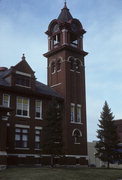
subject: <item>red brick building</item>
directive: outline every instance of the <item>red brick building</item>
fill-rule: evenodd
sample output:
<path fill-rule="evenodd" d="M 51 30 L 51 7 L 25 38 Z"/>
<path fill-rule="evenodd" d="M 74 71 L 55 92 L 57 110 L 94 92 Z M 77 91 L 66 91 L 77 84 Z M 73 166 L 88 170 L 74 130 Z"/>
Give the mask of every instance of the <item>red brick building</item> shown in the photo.
<path fill-rule="evenodd" d="M 117 132 L 120 139 L 120 143 L 122 143 L 122 119 L 119 119 L 114 121 L 116 126 L 117 126 Z"/>
<path fill-rule="evenodd" d="M 64 7 L 57 19 L 52 20 L 48 27 L 46 34 L 48 35 L 48 52 L 44 54 L 48 61 L 48 85 L 45 85 L 37 81 L 34 72 L 25 59 L 24 54 L 21 60 L 17 65 L 13 66 L 9 69 L 5 68 L 0 68 L 0 104 L 14 110 L 8 114 L 9 118 L 5 121 L 6 127 L 6 131 L 0 130 L 2 132 L 0 140 L 0 145 L 6 142 L 6 146 L 0 155 L 7 155 L 7 165 L 28 164 L 49 164 L 50 155 L 45 155 L 41 153 L 40 145 L 43 138 L 42 133 L 41 133 L 45 122 L 44 117 L 47 109 L 47 105 L 52 99 L 52 97 L 56 97 L 61 103 L 64 103 L 64 118 L 62 122 L 63 128 L 63 138 L 65 150 L 65 155 L 62 160 L 59 158 L 56 162 L 60 164 L 74 165 L 78 164 L 83 165 L 87 165 L 87 141 L 86 118 L 85 76 L 85 66 L 84 57 L 88 54 L 83 49 L 83 35 L 85 32 L 82 25 L 78 19 L 74 19 L 70 13 L 65 3 Z"/>

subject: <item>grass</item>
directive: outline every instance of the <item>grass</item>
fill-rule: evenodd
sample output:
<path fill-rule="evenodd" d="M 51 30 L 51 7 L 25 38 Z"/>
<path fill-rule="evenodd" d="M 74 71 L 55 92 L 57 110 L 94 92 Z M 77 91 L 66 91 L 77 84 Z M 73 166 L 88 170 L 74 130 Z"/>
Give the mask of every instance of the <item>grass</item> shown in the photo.
<path fill-rule="evenodd" d="M 80 168 L 41 168 L 10 168 L 6 170 L 0 172 L 0 180 L 115 180 L 122 179 L 122 170 L 118 169 L 98 169 Z"/>

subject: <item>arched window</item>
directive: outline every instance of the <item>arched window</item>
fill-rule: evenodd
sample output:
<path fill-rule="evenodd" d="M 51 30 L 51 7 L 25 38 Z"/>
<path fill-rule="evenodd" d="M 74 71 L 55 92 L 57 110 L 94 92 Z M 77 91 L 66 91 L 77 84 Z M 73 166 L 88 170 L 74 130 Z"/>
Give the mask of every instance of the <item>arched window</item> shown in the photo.
<path fill-rule="evenodd" d="M 51 73 L 54 73 L 55 71 L 55 62 L 52 62 L 51 67 Z"/>
<path fill-rule="evenodd" d="M 72 133 L 72 135 L 74 138 L 74 144 L 80 144 L 80 137 L 82 137 L 82 134 L 80 130 L 78 129 L 74 129 Z"/>
<path fill-rule="evenodd" d="M 58 59 L 56 65 L 56 69 L 57 71 L 61 70 L 61 61 L 62 60 Z"/>
<path fill-rule="evenodd" d="M 80 69 L 80 60 L 78 59 L 76 59 L 76 71 L 78 71 L 79 73 Z"/>
<path fill-rule="evenodd" d="M 74 70 L 74 58 L 72 57 L 69 58 L 70 64 L 70 69 L 73 70 Z"/>

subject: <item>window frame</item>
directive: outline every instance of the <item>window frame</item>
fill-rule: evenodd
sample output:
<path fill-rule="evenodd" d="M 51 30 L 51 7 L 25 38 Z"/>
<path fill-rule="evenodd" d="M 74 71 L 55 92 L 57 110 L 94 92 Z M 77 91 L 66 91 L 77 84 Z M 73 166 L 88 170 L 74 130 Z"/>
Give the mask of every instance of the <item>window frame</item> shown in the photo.
<path fill-rule="evenodd" d="M 56 63 L 56 70 L 57 72 L 61 71 L 61 59 L 59 58 Z"/>
<path fill-rule="evenodd" d="M 82 136 L 82 132 L 78 129 L 74 129 L 72 133 L 72 135 L 74 138 L 74 144 L 81 144 L 79 141 L 79 140 Z M 76 130 L 79 134 L 79 136 L 76 136 L 75 134 Z"/>
<path fill-rule="evenodd" d="M 36 99 L 35 102 L 35 119 L 39 119 L 42 120 L 43 119 L 42 116 L 42 100 L 40 100 Z M 37 117 L 36 114 L 37 113 L 39 112 L 36 112 L 36 107 L 37 109 L 36 102 L 39 101 L 40 103 L 40 107 L 38 106 L 40 108 L 40 112 L 38 113 L 40 113 L 40 117 Z"/>
<path fill-rule="evenodd" d="M 56 63 L 53 61 L 52 60 L 51 67 L 51 74 L 54 74 L 56 71 Z"/>
<path fill-rule="evenodd" d="M 29 149 L 29 129 L 28 128 L 24 128 L 16 127 L 15 130 L 15 149 Z M 17 135 L 20 139 L 21 140 L 17 140 L 16 136 L 17 138 Z M 27 140 L 24 140 L 24 136 L 26 136 Z M 27 130 L 27 132 L 24 132 L 24 130 Z M 18 132 L 16 131 L 19 130 Z M 26 143 L 26 147 L 25 145 Z"/>
<path fill-rule="evenodd" d="M 75 104 L 73 103 L 71 103 L 70 108 L 70 122 L 73 123 L 75 122 Z M 72 109 L 73 107 L 73 111 L 72 113 Z"/>
<path fill-rule="evenodd" d="M 30 112 L 30 99 L 26 97 L 17 96 L 16 98 L 16 116 L 20 117 L 24 117 L 27 118 L 31 116 L 29 116 Z M 23 111 L 24 113 L 24 105 L 23 100 L 26 99 L 28 100 L 27 108 L 26 112 L 27 110 L 27 115 L 24 115 Z M 21 105 L 21 109 L 19 109 L 17 108 L 18 106 L 18 98 L 21 98 L 22 102 Z M 20 110 L 21 111 L 21 115 L 20 113 L 19 115 L 17 111 Z"/>
<path fill-rule="evenodd" d="M 40 145 L 41 137 L 41 129 L 35 129 L 35 142 L 34 140 L 35 144 L 35 147 L 34 145 L 35 150 L 40 150 L 41 148 L 41 143 Z M 36 140 L 37 136 L 39 139 L 40 140 Z M 37 133 L 38 130 L 39 133 Z"/>
<path fill-rule="evenodd" d="M 3 94 L 3 100 L 2 103 L 4 107 L 9 107 L 10 107 L 10 95 L 9 94 Z M 6 101 L 4 98 L 6 95 L 8 96 L 7 105 L 8 106 L 5 105 L 5 101 Z"/>
<path fill-rule="evenodd" d="M 15 82 L 16 86 L 25 87 L 25 88 L 31 88 L 31 77 L 25 76 L 24 75 L 16 74 Z M 21 83 L 22 81 L 23 83 Z M 28 81 L 28 83 L 27 82 Z M 20 82 L 18 83 L 18 82 Z M 28 84 L 28 85 L 27 85 Z"/>
<path fill-rule="evenodd" d="M 82 115 L 81 110 L 82 112 L 82 108 L 81 104 L 77 104 L 77 116 L 76 121 L 77 119 L 76 123 L 81 123 L 82 118 L 81 117 Z M 79 116 L 79 121 L 78 119 Z M 79 112 L 78 113 L 78 111 L 79 111 Z M 78 115 L 79 114 L 81 115 Z"/>

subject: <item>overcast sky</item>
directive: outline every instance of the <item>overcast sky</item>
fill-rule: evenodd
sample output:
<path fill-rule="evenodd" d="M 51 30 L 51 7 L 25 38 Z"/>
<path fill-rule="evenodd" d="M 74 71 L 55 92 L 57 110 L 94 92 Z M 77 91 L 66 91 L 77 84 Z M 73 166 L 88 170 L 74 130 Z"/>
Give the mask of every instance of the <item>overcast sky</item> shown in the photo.
<path fill-rule="evenodd" d="M 96 131 L 99 117 L 102 110 L 103 105 L 106 99 L 116 119 L 122 118 L 122 0 L 67 0 L 67 5 L 73 17 L 80 20 L 84 28 L 87 32 L 84 36 L 84 50 L 90 53 L 88 55 L 85 59 L 86 63 L 86 85 L 87 113 L 88 135 L 88 141 L 96 140 Z M 0 66 L 4 66 L 8 67 L 13 66 L 18 63 L 21 59 L 22 54 L 25 53 L 26 59 L 27 61 L 36 73 L 36 76 L 38 80 L 46 84 L 47 82 L 47 75 L 46 58 L 42 56 L 47 50 L 47 37 L 44 33 L 47 29 L 48 25 L 50 21 L 57 18 L 60 12 L 64 5 L 64 0 L 0 0 Z"/>

